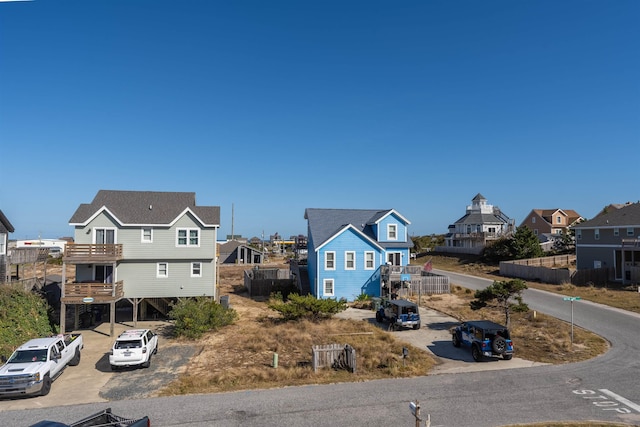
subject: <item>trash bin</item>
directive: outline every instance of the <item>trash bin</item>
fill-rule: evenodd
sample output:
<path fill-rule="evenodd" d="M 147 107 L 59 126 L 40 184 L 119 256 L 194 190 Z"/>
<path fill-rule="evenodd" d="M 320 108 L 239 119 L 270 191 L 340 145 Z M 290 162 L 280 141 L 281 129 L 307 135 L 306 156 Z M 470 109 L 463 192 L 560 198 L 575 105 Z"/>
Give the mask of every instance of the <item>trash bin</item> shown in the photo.
<path fill-rule="evenodd" d="M 229 307 L 229 296 L 227 295 L 223 296 L 220 296 L 220 304 L 226 309 L 230 308 Z"/>

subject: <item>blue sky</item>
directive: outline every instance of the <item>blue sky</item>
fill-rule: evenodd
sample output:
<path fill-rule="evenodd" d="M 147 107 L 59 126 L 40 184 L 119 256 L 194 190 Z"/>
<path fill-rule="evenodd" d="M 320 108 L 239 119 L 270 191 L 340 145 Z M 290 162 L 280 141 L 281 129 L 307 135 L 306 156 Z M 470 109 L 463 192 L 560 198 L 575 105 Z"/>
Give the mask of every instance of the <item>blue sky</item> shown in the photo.
<path fill-rule="evenodd" d="M 221 206 L 221 237 L 233 232 L 249 237 L 278 233 L 284 236 L 306 233 L 305 208 L 394 208 L 411 221 L 411 235 L 445 233 L 479 192 L 519 224 L 532 209 L 566 208 L 591 218 L 606 204 L 639 200 L 640 116 L 640 2 L 636 0 L 596 1 L 387 1 L 39 0 L 0 4 L 0 208 L 16 228 L 10 238 L 52 238 L 74 235 L 68 221 L 80 203 L 89 203 L 99 190 L 195 191 L 198 205 Z"/>

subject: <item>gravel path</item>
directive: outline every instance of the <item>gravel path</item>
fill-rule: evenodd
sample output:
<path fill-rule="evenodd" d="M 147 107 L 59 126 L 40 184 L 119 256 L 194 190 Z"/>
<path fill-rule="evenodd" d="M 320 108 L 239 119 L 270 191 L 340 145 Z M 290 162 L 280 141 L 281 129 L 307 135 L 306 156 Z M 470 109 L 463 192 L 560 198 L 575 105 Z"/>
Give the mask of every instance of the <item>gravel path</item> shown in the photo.
<path fill-rule="evenodd" d="M 151 396 L 177 378 L 184 369 L 196 351 L 196 345 L 172 344 L 158 349 L 158 353 L 152 357 L 150 368 L 127 368 L 114 372 L 111 378 L 101 389 L 99 394 L 101 398 L 108 400 L 140 399 Z"/>

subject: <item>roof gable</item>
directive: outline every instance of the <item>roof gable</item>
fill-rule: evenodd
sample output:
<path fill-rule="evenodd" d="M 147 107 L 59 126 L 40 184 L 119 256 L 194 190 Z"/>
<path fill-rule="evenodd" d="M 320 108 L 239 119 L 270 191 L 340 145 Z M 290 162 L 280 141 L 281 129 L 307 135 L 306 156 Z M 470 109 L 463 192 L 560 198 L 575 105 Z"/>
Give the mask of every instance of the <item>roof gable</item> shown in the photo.
<path fill-rule="evenodd" d="M 604 210 L 594 218 L 590 220 L 582 222 L 574 226 L 574 228 L 612 227 L 621 226 L 640 226 L 640 202 L 637 203 L 629 204 L 619 208 L 618 209 Z"/>
<path fill-rule="evenodd" d="M 2 231 L 12 233 L 15 231 L 14 228 L 2 211 L 0 209 L 0 231 Z"/>
<path fill-rule="evenodd" d="M 101 213 L 107 211 L 120 225 L 160 225 L 169 226 L 186 213 L 190 213 L 204 226 L 219 226 L 220 220 L 220 208 L 216 206 L 195 206 L 195 193 L 189 192 L 165 192 L 100 190 L 90 204 L 81 204 L 69 221 L 71 225 L 84 225 Z"/>

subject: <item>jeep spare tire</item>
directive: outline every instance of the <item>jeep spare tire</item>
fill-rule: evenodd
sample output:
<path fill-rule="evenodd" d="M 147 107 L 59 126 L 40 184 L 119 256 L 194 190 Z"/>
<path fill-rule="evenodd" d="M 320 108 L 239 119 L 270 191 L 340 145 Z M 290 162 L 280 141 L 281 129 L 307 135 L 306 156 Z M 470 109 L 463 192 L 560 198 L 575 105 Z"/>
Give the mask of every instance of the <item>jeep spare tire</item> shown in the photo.
<path fill-rule="evenodd" d="M 505 352 L 507 346 L 506 341 L 503 337 L 499 336 L 496 336 L 493 341 L 492 344 L 493 351 L 498 354 L 501 354 Z"/>

